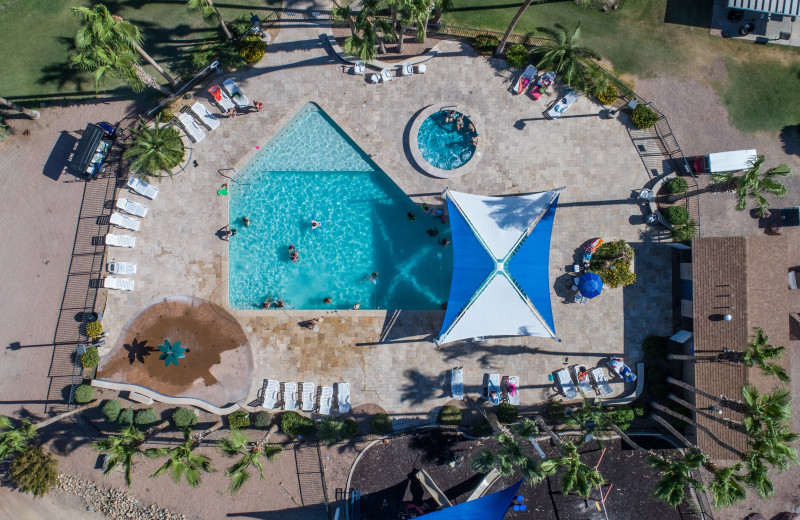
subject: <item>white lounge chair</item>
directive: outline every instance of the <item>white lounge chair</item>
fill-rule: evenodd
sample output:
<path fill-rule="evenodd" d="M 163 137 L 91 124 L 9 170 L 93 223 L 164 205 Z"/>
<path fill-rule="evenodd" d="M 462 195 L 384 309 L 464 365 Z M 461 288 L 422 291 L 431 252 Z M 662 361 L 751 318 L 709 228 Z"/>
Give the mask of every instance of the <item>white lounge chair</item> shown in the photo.
<path fill-rule="evenodd" d="M 110 233 L 105 236 L 105 244 L 109 246 L 122 247 L 132 248 L 135 247 L 136 237 L 122 235 L 112 234 Z"/>
<path fill-rule="evenodd" d="M 134 291 L 134 280 L 126 278 L 121 278 L 113 277 L 109 276 L 104 279 L 103 283 L 103 287 L 109 289 L 113 289 L 129 291 Z"/>
<path fill-rule="evenodd" d="M 340 413 L 345 413 L 349 412 L 351 407 L 350 402 L 350 393 L 349 384 L 345 382 L 337 383 L 337 400 L 338 408 Z"/>
<path fill-rule="evenodd" d="M 598 367 L 593 369 L 590 373 L 601 396 L 605 396 L 610 395 L 613 391 L 601 367 Z"/>
<path fill-rule="evenodd" d="M 158 188 L 134 176 L 130 178 L 127 183 L 128 188 L 141 195 L 151 200 L 156 198 L 159 192 Z"/>
<path fill-rule="evenodd" d="M 451 377 L 451 390 L 453 399 L 458 400 L 463 400 L 464 396 L 463 369 L 459 368 L 450 371 Z"/>
<path fill-rule="evenodd" d="M 142 204 L 125 198 L 121 198 L 117 200 L 116 207 L 120 209 L 125 212 L 141 218 L 145 218 L 148 208 Z"/>
<path fill-rule="evenodd" d="M 301 383 L 302 407 L 302 411 L 313 411 L 315 407 L 315 396 L 316 386 L 314 383 L 305 382 Z"/>
<path fill-rule="evenodd" d="M 505 378 L 506 386 L 506 394 L 508 403 L 513 405 L 518 406 L 520 401 L 519 396 L 519 376 L 508 376 Z M 513 388 L 513 394 L 511 393 Z"/>
<path fill-rule="evenodd" d="M 212 101 L 218 105 L 220 109 L 223 113 L 227 113 L 231 109 L 236 108 L 233 102 L 228 96 L 220 87 L 217 83 L 208 88 L 208 91 L 211 96 Z"/>
<path fill-rule="evenodd" d="M 517 81 L 513 83 L 510 90 L 515 94 L 519 94 L 525 91 L 529 85 L 530 85 L 538 71 L 533 65 L 528 65 L 517 80 Z"/>
<path fill-rule="evenodd" d="M 240 109 L 247 108 L 250 104 L 250 100 L 246 97 L 233 79 L 229 78 L 223 82 L 223 86 L 233 101 Z"/>
<path fill-rule="evenodd" d="M 297 400 L 298 396 L 297 389 L 297 383 L 293 382 L 285 382 L 284 385 L 284 410 L 297 410 Z"/>
<path fill-rule="evenodd" d="M 575 365 L 573 368 L 573 372 L 575 379 L 578 383 L 578 387 L 581 393 L 585 394 L 589 394 L 593 391 L 591 383 L 589 379 L 589 374 L 584 365 Z M 584 374 L 582 379 L 581 374 Z"/>
<path fill-rule="evenodd" d="M 385 68 L 381 70 L 381 79 L 385 82 L 392 81 L 393 79 L 392 73 L 390 69 L 389 68 Z"/>
<path fill-rule="evenodd" d="M 193 142 L 197 143 L 203 140 L 206 135 L 202 128 L 190 114 L 183 112 L 178 114 L 177 118 L 181 125 Z"/>
<path fill-rule="evenodd" d="M 797 290 L 798 288 L 796 273 L 795 271 L 789 271 L 788 274 L 788 285 L 790 290 Z"/>
<path fill-rule="evenodd" d="M 198 101 L 191 107 L 191 111 L 195 114 L 202 124 L 210 130 L 213 130 L 219 127 L 220 122 L 202 103 Z"/>
<path fill-rule="evenodd" d="M 407 63 L 403 63 L 400 67 L 402 67 L 400 71 L 401 75 L 406 76 L 413 75 L 413 67 L 411 64 Z"/>
<path fill-rule="evenodd" d="M 568 89 L 564 97 L 559 100 L 546 114 L 546 116 L 552 119 L 556 119 L 560 117 L 564 112 L 572 106 L 578 97 L 576 93 L 572 90 Z"/>
<path fill-rule="evenodd" d="M 264 400 L 261 407 L 268 409 L 274 409 L 276 404 L 278 400 L 278 395 L 280 387 L 280 383 L 276 380 L 268 379 L 266 387 L 264 391 Z"/>
<path fill-rule="evenodd" d="M 359 60 L 357 61 L 356 61 L 352 69 L 354 75 L 363 75 L 365 72 L 365 64 L 363 61 Z"/>
<path fill-rule="evenodd" d="M 371 83 L 372 83 L 376 84 L 380 82 L 380 77 L 377 73 L 373 73 L 368 75 L 367 76 L 367 80 Z"/>
<path fill-rule="evenodd" d="M 110 217 L 109 222 L 114 226 L 135 231 L 139 229 L 140 225 L 140 221 L 134 218 L 125 216 L 120 213 L 115 211 Z"/>
<path fill-rule="evenodd" d="M 117 275 L 135 275 L 137 270 L 137 264 L 129 262 L 110 262 L 107 267 L 109 273 Z"/>
<path fill-rule="evenodd" d="M 577 398 L 577 392 L 569 373 L 567 369 L 560 369 L 555 373 L 556 379 L 561 390 L 561 391 L 567 399 L 573 399 Z"/>
<path fill-rule="evenodd" d="M 321 390 L 320 399 L 320 404 L 319 413 L 322 415 L 329 415 L 331 411 L 332 404 L 333 398 L 333 388 L 330 386 L 323 386 Z"/>
<path fill-rule="evenodd" d="M 420 64 L 416 66 L 416 73 L 419 74 L 423 74 L 426 72 L 426 68 L 427 68 L 425 64 Z"/>
<path fill-rule="evenodd" d="M 500 374 L 492 373 L 488 374 L 487 397 L 490 403 L 496 405 L 500 403 L 501 397 L 501 383 Z M 492 391 L 496 392 L 495 393 L 496 397 L 494 400 L 492 397 Z"/>

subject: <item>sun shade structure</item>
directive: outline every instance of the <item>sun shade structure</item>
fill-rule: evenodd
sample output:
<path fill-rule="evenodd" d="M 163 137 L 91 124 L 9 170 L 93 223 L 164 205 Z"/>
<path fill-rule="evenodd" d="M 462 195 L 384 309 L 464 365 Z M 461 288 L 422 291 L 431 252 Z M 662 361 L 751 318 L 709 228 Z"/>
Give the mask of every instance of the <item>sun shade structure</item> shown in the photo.
<path fill-rule="evenodd" d="M 424 515 L 425 519 L 436 520 L 500 520 L 504 519 L 512 502 L 516 496 L 517 492 L 523 481 L 523 479 L 505 489 L 477 499 L 450 507 L 445 509 Z"/>
<path fill-rule="evenodd" d="M 542 193 L 512 197 L 487 197 L 445 190 L 451 226 L 454 264 L 451 288 L 445 317 L 437 343 L 444 343 L 481 336 L 536 336 L 556 339 L 550 297 L 549 264 L 549 249 L 557 202 L 561 188 Z"/>

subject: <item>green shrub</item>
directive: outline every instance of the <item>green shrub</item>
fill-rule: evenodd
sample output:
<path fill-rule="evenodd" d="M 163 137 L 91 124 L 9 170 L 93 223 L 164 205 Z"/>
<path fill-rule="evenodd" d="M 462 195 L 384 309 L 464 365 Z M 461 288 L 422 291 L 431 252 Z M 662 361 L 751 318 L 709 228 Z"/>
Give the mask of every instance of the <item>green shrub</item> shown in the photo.
<path fill-rule="evenodd" d="M 97 338 L 102 334 L 103 330 L 102 324 L 98 321 L 94 321 L 86 324 L 85 329 L 85 334 L 91 338 Z"/>
<path fill-rule="evenodd" d="M 243 14 L 232 21 L 228 22 L 228 27 L 232 33 L 236 38 L 240 38 L 249 34 L 251 34 L 252 23 L 247 15 Z"/>
<path fill-rule="evenodd" d="M 692 219 L 681 225 L 676 225 L 670 230 L 673 241 L 687 243 L 697 236 L 697 225 L 696 220 Z"/>
<path fill-rule="evenodd" d="M 493 35 L 483 34 L 485 35 L 479 35 L 473 38 L 472 42 L 472 46 L 479 54 L 493 54 L 499 43 L 499 39 Z"/>
<path fill-rule="evenodd" d="M 509 66 L 517 68 L 520 68 L 524 67 L 530 63 L 530 53 L 524 45 L 520 44 L 513 44 L 506 50 L 506 60 Z"/>
<path fill-rule="evenodd" d="M 497 413 L 498 419 L 501 423 L 510 424 L 517 420 L 518 412 L 518 408 L 510 403 L 500 403 L 497 408 Z"/>
<path fill-rule="evenodd" d="M 34 498 L 44 496 L 54 486 L 59 483 L 58 461 L 51 454 L 46 452 L 40 446 L 29 446 L 15 456 L 9 467 L 8 475 L 20 491 L 33 494 Z"/>
<path fill-rule="evenodd" d="M 81 363 L 84 368 L 93 368 L 97 366 L 99 362 L 99 355 L 98 351 L 96 347 L 89 347 L 86 351 L 81 357 Z"/>
<path fill-rule="evenodd" d="M 254 64 L 260 61 L 264 56 L 267 45 L 260 37 L 254 35 L 244 37 L 239 43 L 238 52 L 248 64 Z"/>
<path fill-rule="evenodd" d="M 353 419 L 347 419 L 345 422 L 344 434 L 346 438 L 352 438 L 357 437 L 360 433 L 360 427 L 357 421 Z"/>
<path fill-rule="evenodd" d="M 631 118 L 632 122 L 637 129 L 646 129 L 654 126 L 658 119 L 656 112 L 644 104 L 640 103 L 634 109 Z"/>
<path fill-rule="evenodd" d="M 342 440 L 345 436 L 345 422 L 339 421 L 330 418 L 326 418 L 318 425 L 317 436 L 320 442 L 325 445 L 329 445 Z"/>
<path fill-rule="evenodd" d="M 145 427 L 154 424 L 158 420 L 158 416 L 153 408 L 146 408 L 148 409 L 139 410 L 135 412 L 134 419 L 134 423 L 138 426 L 143 426 Z"/>
<path fill-rule="evenodd" d="M 175 427 L 181 430 L 193 427 L 197 424 L 198 420 L 197 414 L 195 412 L 192 408 L 183 407 L 177 409 L 172 415 L 172 421 Z"/>
<path fill-rule="evenodd" d="M 611 418 L 612 422 L 618 426 L 621 430 L 625 430 L 629 428 L 633 420 L 634 420 L 635 414 L 633 410 L 629 408 L 620 408 L 612 411 L 611 414 Z"/>
<path fill-rule="evenodd" d="M 271 414 L 268 411 L 262 410 L 253 414 L 252 422 L 252 426 L 256 428 L 262 429 L 266 429 L 270 427 L 272 420 Z"/>
<path fill-rule="evenodd" d="M 667 345 L 666 338 L 661 336 L 649 336 L 643 341 L 642 348 L 645 358 L 656 360 L 664 360 L 667 352 Z"/>
<path fill-rule="evenodd" d="M 558 401 L 552 401 L 548 403 L 546 411 L 547 416 L 552 420 L 557 421 L 563 420 L 565 410 L 565 406 L 562 402 Z"/>
<path fill-rule="evenodd" d="M 121 405 L 119 401 L 115 400 L 106 401 L 101 410 L 101 412 L 105 419 L 110 422 L 115 422 L 119 416 L 121 411 Z"/>
<path fill-rule="evenodd" d="M 122 410 L 118 416 L 117 421 L 118 425 L 123 426 L 127 426 L 133 424 L 134 416 L 134 412 L 132 408 L 127 408 Z"/>
<path fill-rule="evenodd" d="M 76 402 L 82 404 L 90 402 L 94 396 L 94 392 L 91 386 L 86 384 L 82 384 L 75 389 L 74 397 Z"/>
<path fill-rule="evenodd" d="M 227 69 L 240 69 L 246 67 L 247 63 L 238 51 L 238 46 L 235 41 L 223 40 L 196 47 L 191 54 L 191 64 L 196 69 L 203 69 L 215 60 L 217 60 L 222 68 Z"/>
<path fill-rule="evenodd" d="M 685 207 L 681 206 L 670 206 L 665 208 L 663 212 L 664 216 L 668 221 L 674 225 L 682 225 L 687 223 L 689 219 L 689 215 L 688 211 Z"/>
<path fill-rule="evenodd" d="M 281 428 L 284 433 L 291 437 L 298 437 L 312 435 L 316 430 L 316 426 L 313 420 L 296 412 L 290 411 L 285 413 L 281 417 Z"/>
<path fill-rule="evenodd" d="M 250 420 L 249 416 L 247 412 L 243 410 L 237 410 L 227 416 L 229 427 L 233 429 L 245 429 L 250 427 Z"/>
<path fill-rule="evenodd" d="M 618 93 L 616 89 L 613 85 L 607 85 L 607 86 L 595 93 L 595 97 L 604 105 L 610 105 L 614 103 L 618 98 Z"/>
<path fill-rule="evenodd" d="M 633 409 L 635 417 L 639 418 L 644 417 L 644 416 L 646 412 L 645 407 L 640 405 L 638 405 L 633 407 Z"/>
<path fill-rule="evenodd" d="M 450 425 L 456 425 L 460 424 L 462 419 L 462 415 L 461 411 L 458 407 L 454 406 L 444 406 L 440 411 L 438 416 L 438 420 L 441 424 Z"/>
<path fill-rule="evenodd" d="M 374 434 L 381 435 L 390 434 L 393 430 L 393 426 L 391 420 L 387 414 L 383 413 L 377 413 L 371 421 L 371 429 Z"/>
<path fill-rule="evenodd" d="M 681 194 L 685 193 L 688 189 L 688 183 L 686 179 L 682 177 L 676 177 L 667 182 L 667 190 L 672 194 Z"/>
<path fill-rule="evenodd" d="M 590 263 L 589 271 L 596 273 L 600 276 L 604 284 L 612 288 L 629 285 L 635 282 L 636 278 L 636 274 L 631 270 L 631 264 L 635 255 L 633 248 L 625 240 L 616 240 L 618 241 L 605 242 L 599 246 L 591 258 Z"/>

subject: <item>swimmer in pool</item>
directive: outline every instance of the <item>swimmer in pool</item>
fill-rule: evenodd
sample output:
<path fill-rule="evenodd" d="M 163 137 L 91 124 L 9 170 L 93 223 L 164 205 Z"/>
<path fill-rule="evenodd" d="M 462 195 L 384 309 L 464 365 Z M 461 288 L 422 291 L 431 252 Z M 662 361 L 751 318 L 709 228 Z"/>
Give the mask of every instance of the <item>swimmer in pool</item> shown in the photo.
<path fill-rule="evenodd" d="M 314 229 L 315 229 L 322 226 L 322 223 L 318 221 L 314 220 L 311 220 L 311 228 Z"/>
<path fill-rule="evenodd" d="M 293 262 L 297 262 L 299 259 L 299 254 L 296 248 L 291 244 L 290 244 L 289 248 L 289 252 L 290 258 Z"/>

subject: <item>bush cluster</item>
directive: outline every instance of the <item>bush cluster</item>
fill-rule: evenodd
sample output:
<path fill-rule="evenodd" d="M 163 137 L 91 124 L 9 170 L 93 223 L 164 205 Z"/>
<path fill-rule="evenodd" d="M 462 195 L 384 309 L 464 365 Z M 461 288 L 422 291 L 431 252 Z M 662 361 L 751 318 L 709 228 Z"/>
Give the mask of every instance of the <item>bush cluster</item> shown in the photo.
<path fill-rule="evenodd" d="M 85 329 L 85 334 L 91 338 L 97 338 L 102 334 L 103 330 L 102 324 L 98 321 L 94 321 L 86 324 Z"/>
<path fill-rule="evenodd" d="M 126 408 L 120 412 L 117 418 L 118 425 L 123 426 L 127 426 L 133 424 L 134 416 L 134 412 L 132 408 Z"/>
<path fill-rule="evenodd" d="M 510 403 L 500 403 L 497 408 L 497 413 L 498 419 L 501 423 L 508 424 L 515 422 L 518 416 L 518 408 Z"/>
<path fill-rule="evenodd" d="M 390 433 L 393 431 L 393 427 L 390 417 L 385 413 L 377 413 L 371 421 L 371 429 L 374 434 L 381 435 L 385 435 Z"/>
<path fill-rule="evenodd" d="M 671 224 L 676 225 L 682 225 L 689 221 L 689 215 L 688 211 L 685 207 L 681 206 L 670 206 L 665 208 L 663 212 L 664 216 Z"/>
<path fill-rule="evenodd" d="M 228 22 L 228 27 L 233 35 L 237 38 L 240 38 L 249 34 L 251 34 L 252 23 L 247 15 L 242 14 L 238 17 L 232 21 Z"/>
<path fill-rule="evenodd" d="M 295 437 L 312 435 L 316 430 L 316 425 L 312 419 L 292 411 L 284 413 L 281 417 L 281 428 L 284 433 L 291 437 Z"/>
<path fill-rule="evenodd" d="M 357 421 L 353 419 L 348 419 L 345 421 L 344 434 L 346 438 L 352 438 L 357 437 L 360 433 L 360 427 Z"/>
<path fill-rule="evenodd" d="M 260 37 L 254 35 L 245 37 L 239 42 L 238 52 L 248 64 L 254 64 L 260 61 L 264 56 L 267 45 Z"/>
<path fill-rule="evenodd" d="M 172 421 L 175 427 L 181 430 L 194 427 L 198 421 L 197 413 L 191 408 L 183 407 L 177 409 L 172 415 Z"/>
<path fill-rule="evenodd" d="M 250 420 L 249 415 L 246 411 L 242 410 L 238 410 L 227 416 L 229 427 L 233 429 L 245 429 L 249 428 L 251 423 Z"/>
<path fill-rule="evenodd" d="M 86 384 L 82 384 L 76 388 L 74 396 L 76 402 L 80 404 L 84 404 L 90 402 L 94 396 L 94 392 L 91 386 Z"/>
<path fill-rule="evenodd" d="M 448 425 L 456 425 L 460 424 L 462 419 L 462 415 L 461 411 L 458 407 L 454 406 L 446 406 L 441 409 L 439 413 L 438 420 L 441 424 Z"/>
<path fill-rule="evenodd" d="M 99 355 L 98 351 L 96 347 L 89 347 L 86 351 L 81 357 L 81 363 L 84 368 L 93 368 L 97 366 L 99 362 Z"/>
<path fill-rule="evenodd" d="M 262 410 L 255 413 L 252 418 L 251 422 L 253 427 L 261 429 L 267 429 L 271 425 L 272 419 L 271 415 L 268 411 Z"/>
<path fill-rule="evenodd" d="M 618 98 L 618 94 L 616 89 L 613 85 L 609 85 L 595 93 L 595 97 L 604 105 L 609 105 L 614 103 Z"/>
<path fill-rule="evenodd" d="M 121 404 L 116 400 L 107 400 L 101 410 L 103 416 L 107 421 L 111 422 L 115 422 L 119 416 L 121 411 Z"/>
<path fill-rule="evenodd" d="M 317 436 L 320 442 L 325 445 L 329 445 L 342 440 L 345 436 L 345 422 L 339 421 L 330 418 L 326 418 L 318 425 Z"/>
<path fill-rule="evenodd" d="M 645 105 L 640 103 L 634 109 L 631 118 L 633 124 L 639 129 L 646 129 L 654 126 L 658 119 L 658 117 L 654 110 Z"/>
<path fill-rule="evenodd" d="M 207 66 L 215 60 L 218 60 L 222 68 L 227 69 L 240 69 L 246 67 L 247 63 L 238 51 L 238 46 L 234 41 L 224 40 L 203 45 L 194 49 L 191 54 L 191 63 L 194 68 L 199 70 Z"/>
<path fill-rule="evenodd" d="M 680 194 L 685 193 L 688 189 L 688 183 L 685 178 L 681 177 L 676 177 L 667 182 L 667 190 L 672 194 Z"/>
<path fill-rule="evenodd" d="M 645 358 L 656 360 L 662 360 L 665 358 L 667 351 L 667 341 L 665 337 L 661 336 L 649 336 L 643 341 L 642 350 Z"/>
<path fill-rule="evenodd" d="M 506 60 L 509 66 L 517 68 L 520 68 L 524 67 L 530 63 L 530 53 L 524 45 L 520 44 L 513 44 L 506 50 Z"/>
<path fill-rule="evenodd" d="M 629 285 L 635 282 L 636 278 L 636 274 L 631 270 L 631 264 L 635 254 L 633 249 L 624 239 L 611 242 L 606 242 L 597 248 L 590 261 L 589 271 L 596 273 L 600 276 L 604 284 L 612 288 Z"/>
<path fill-rule="evenodd" d="M 473 38 L 472 42 L 472 46 L 478 53 L 485 54 L 492 54 L 499 44 L 499 40 L 495 35 L 479 35 Z"/>
<path fill-rule="evenodd" d="M 146 408 L 146 409 L 135 411 L 134 422 L 137 426 L 141 426 L 145 427 L 149 426 L 153 424 L 158 420 L 158 416 L 153 408 Z"/>

